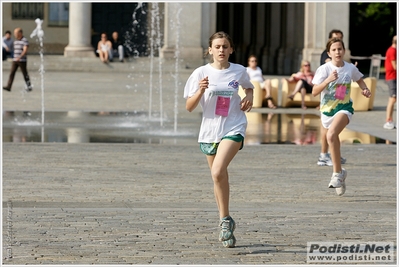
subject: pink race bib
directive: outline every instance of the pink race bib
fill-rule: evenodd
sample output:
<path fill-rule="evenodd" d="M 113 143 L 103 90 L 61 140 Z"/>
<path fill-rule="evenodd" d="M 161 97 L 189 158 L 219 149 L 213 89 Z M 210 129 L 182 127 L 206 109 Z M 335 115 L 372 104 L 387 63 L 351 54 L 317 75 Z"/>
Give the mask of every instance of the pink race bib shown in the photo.
<path fill-rule="evenodd" d="M 226 97 L 218 96 L 217 99 L 215 113 L 217 115 L 224 116 L 224 117 L 228 116 L 229 109 L 230 103 L 230 98 Z"/>
<path fill-rule="evenodd" d="M 347 90 L 346 86 L 342 85 L 340 85 L 336 87 L 335 98 L 340 100 L 344 100 L 346 93 L 346 88 Z"/>

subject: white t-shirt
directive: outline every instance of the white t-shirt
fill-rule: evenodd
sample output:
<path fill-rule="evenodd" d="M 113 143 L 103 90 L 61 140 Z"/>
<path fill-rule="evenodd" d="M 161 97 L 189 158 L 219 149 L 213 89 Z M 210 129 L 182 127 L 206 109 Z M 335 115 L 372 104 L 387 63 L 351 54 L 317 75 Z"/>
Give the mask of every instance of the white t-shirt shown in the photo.
<path fill-rule="evenodd" d="M 343 67 L 337 67 L 333 65 L 331 61 L 322 65 L 317 69 L 314 77 L 312 83 L 316 85 L 320 84 L 335 70 L 337 69 L 338 79 L 334 81 L 329 83 L 326 87 L 321 93 L 321 97 L 320 110 L 323 114 L 327 116 L 331 116 L 335 115 L 338 111 L 343 110 L 349 111 L 353 114 L 352 100 L 350 99 L 351 85 L 352 80 L 357 81 L 363 77 L 363 75 L 354 64 L 349 63 L 345 62 Z M 337 92 L 342 89 L 342 95 L 338 97 Z"/>
<path fill-rule="evenodd" d="M 250 78 L 250 80 L 259 81 L 257 82 L 262 83 L 264 82 L 263 73 L 262 75 L 262 70 L 257 65 L 256 70 L 255 70 L 249 67 L 245 68 L 247 69 L 247 72 Z"/>
<path fill-rule="evenodd" d="M 247 125 L 247 121 L 245 113 L 240 108 L 241 97 L 238 94 L 239 84 L 244 88 L 253 88 L 246 70 L 242 65 L 231 63 L 229 68 L 221 70 L 216 69 L 209 64 L 197 68 L 190 76 L 186 83 L 184 90 L 184 98 L 188 98 L 194 95 L 199 88 L 199 81 L 208 76 L 209 85 L 202 97 L 201 96 L 200 104 L 203 110 L 202 121 L 199 134 L 198 142 L 203 143 L 219 143 L 223 137 L 240 134 L 245 137 L 245 133 Z M 228 114 L 220 115 L 216 114 L 224 107 Z M 230 104 L 226 104 L 229 100 Z M 223 104 L 220 104 L 222 100 Z"/>

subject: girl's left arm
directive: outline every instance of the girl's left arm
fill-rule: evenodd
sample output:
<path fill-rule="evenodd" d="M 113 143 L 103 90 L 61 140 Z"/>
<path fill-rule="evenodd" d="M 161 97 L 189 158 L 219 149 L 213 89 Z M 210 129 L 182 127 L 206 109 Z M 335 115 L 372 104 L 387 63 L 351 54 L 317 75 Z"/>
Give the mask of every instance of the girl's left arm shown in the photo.
<path fill-rule="evenodd" d="M 241 107 L 241 110 L 250 112 L 249 111 L 252 109 L 253 101 L 253 89 L 251 88 L 243 88 L 246 95 L 241 101 L 240 103 Z"/>
<path fill-rule="evenodd" d="M 371 92 L 367 86 L 362 78 L 361 78 L 357 81 L 356 82 L 359 86 L 361 90 L 361 94 L 366 97 L 369 98 L 371 97 Z"/>

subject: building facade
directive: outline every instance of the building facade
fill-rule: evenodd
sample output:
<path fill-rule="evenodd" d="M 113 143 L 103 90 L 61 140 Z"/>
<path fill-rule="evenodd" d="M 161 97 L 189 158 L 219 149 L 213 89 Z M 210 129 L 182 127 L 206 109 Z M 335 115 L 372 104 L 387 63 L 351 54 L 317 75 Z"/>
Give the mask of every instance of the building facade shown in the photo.
<path fill-rule="evenodd" d="M 129 56 L 147 56 L 151 53 L 166 59 L 178 57 L 191 67 L 203 64 L 206 60 L 203 56 L 208 46 L 208 39 L 214 32 L 222 30 L 230 34 L 235 42 L 235 52 L 230 60 L 245 65 L 248 55 L 253 54 L 258 56 L 260 66 L 266 74 L 288 75 L 298 71 L 302 58 L 310 61 L 314 70 L 319 66 L 320 54 L 324 51 L 330 29 L 339 29 L 344 32 L 344 41 L 347 48 L 347 57 L 350 53 L 348 40 L 349 30 L 349 2 L 314 2 L 276 3 L 272 2 L 240 3 L 181 2 L 147 3 L 99 3 L 80 2 L 58 3 L 29 3 L 10 2 L 2 4 L 3 31 L 22 27 L 27 38 L 36 26 L 34 22 L 36 15 L 43 20 L 45 54 L 62 54 L 66 57 L 95 57 L 95 46 L 102 31 L 110 34 L 115 30 L 124 36 Z M 32 47 L 36 46 L 34 40 L 30 40 Z M 31 48 L 31 52 L 36 50 Z"/>

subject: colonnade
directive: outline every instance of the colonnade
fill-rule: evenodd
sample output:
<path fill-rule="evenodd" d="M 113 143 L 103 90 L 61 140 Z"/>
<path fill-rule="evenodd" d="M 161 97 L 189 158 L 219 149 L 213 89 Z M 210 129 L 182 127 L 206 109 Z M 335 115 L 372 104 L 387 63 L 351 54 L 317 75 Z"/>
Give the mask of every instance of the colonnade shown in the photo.
<path fill-rule="evenodd" d="M 164 15 L 163 21 L 164 27 L 162 34 L 163 44 L 160 56 L 164 58 L 174 58 L 177 46 L 179 50 L 179 57 L 184 61 L 200 64 L 204 61 L 203 54 L 208 45 L 208 39 L 214 32 L 223 28 L 235 39 L 240 40 L 236 44 L 235 62 L 246 64 L 246 58 L 249 53 L 254 53 L 260 58 L 261 66 L 265 73 L 276 74 L 289 74 L 298 70 L 300 62 L 303 58 L 311 62 L 313 69 L 318 68 L 321 51 L 323 51 L 331 29 L 339 29 L 344 32 L 344 41 L 347 48 L 349 48 L 349 3 L 339 2 L 271 3 L 211 3 L 189 2 L 185 3 L 165 2 L 164 7 L 159 13 Z M 65 57 L 93 57 L 94 55 L 91 45 L 91 3 L 70 2 L 69 23 L 69 42 L 64 51 Z"/>

